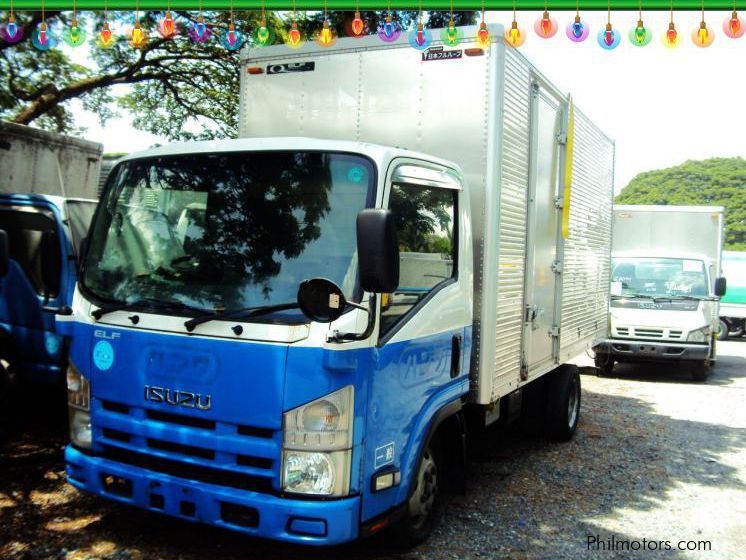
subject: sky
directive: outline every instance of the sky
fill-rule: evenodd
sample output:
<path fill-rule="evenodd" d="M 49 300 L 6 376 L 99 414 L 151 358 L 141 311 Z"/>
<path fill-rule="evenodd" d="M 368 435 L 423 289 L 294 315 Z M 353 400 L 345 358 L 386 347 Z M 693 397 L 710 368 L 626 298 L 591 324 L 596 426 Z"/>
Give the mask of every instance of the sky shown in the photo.
<path fill-rule="evenodd" d="M 565 26 L 575 18 L 571 12 L 553 12 L 561 27 L 552 39 L 541 39 L 533 31 L 533 24 L 540 12 L 518 12 L 518 23 L 529 32 L 526 43 L 520 48 L 542 73 L 564 92 L 571 92 L 576 105 L 616 142 L 615 183 L 617 193 L 639 172 L 673 166 L 690 159 L 739 156 L 746 157 L 746 113 L 743 102 L 746 89 L 746 36 L 736 40 L 726 37 L 721 27 L 730 12 L 708 12 L 705 19 L 717 34 L 713 45 L 704 49 L 696 48 L 690 39 L 691 30 L 698 26 L 701 16 L 699 12 L 675 12 L 674 19 L 682 41 L 677 50 L 663 47 L 661 36 L 668 29 L 669 12 L 647 12 L 643 14 L 644 23 L 657 34 L 650 44 L 642 48 L 634 47 L 627 38 L 628 30 L 636 25 L 638 14 L 634 12 L 612 12 L 612 24 L 623 32 L 622 43 L 613 52 L 600 49 L 595 35 L 606 23 L 606 12 L 581 12 L 583 21 L 591 24 L 591 35 L 584 43 L 572 43 L 565 35 Z M 85 138 L 103 143 L 106 152 L 129 152 L 146 148 L 165 140 L 133 128 L 127 115 L 109 122 L 103 129 L 95 117 L 73 102 L 73 108 L 79 125 L 88 128 Z M 487 12 L 487 23 L 511 24 L 512 12 Z"/>

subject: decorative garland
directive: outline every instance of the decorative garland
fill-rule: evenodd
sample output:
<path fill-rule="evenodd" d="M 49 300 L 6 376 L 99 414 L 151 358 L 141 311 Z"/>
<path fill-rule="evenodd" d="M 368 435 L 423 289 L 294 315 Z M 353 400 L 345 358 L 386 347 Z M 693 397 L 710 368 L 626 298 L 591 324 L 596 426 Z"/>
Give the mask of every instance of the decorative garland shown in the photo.
<path fill-rule="evenodd" d="M 194 43 L 208 43 L 216 34 L 221 46 L 234 52 L 246 43 L 245 35 L 235 24 L 233 0 L 230 0 L 230 18 L 227 30 L 217 30 L 204 20 L 202 0 L 198 0 L 198 17 L 188 28 L 188 36 Z M 44 52 L 58 46 L 58 39 L 48 28 L 45 18 L 45 0 L 41 0 L 41 21 L 30 36 L 34 47 Z M 140 0 L 134 0 L 135 4 L 133 26 L 125 30 L 123 36 L 132 48 L 141 49 L 148 45 L 149 32 L 140 25 Z M 399 40 L 402 30 L 391 8 L 391 0 L 387 0 L 386 16 L 375 32 L 381 41 L 391 43 Z M 14 2 L 10 0 L 10 11 L 6 21 L 0 24 L 0 41 L 15 45 L 24 39 L 24 30 L 15 19 Z M 613 50 L 620 44 L 622 34 L 613 27 L 611 20 L 611 0 L 606 0 L 607 24 L 597 33 L 597 42 L 604 50 Z M 418 0 L 418 11 L 416 28 L 408 34 L 406 39 L 413 48 L 424 51 L 432 44 L 433 38 L 422 22 L 422 1 Z M 69 26 L 62 32 L 62 39 L 69 47 L 78 47 L 86 42 L 86 32 L 77 22 L 77 0 L 71 0 L 73 15 Z M 629 30 L 628 41 L 636 47 L 644 47 L 652 41 L 653 33 L 643 22 L 643 0 L 639 0 L 637 25 Z M 549 14 L 549 0 L 544 0 L 544 10 L 533 26 L 537 37 L 549 39 L 555 36 L 559 28 L 558 21 Z M 264 0 L 261 0 L 261 21 L 252 35 L 252 46 L 265 47 L 275 43 L 275 33 L 267 23 Z M 701 49 L 710 46 L 715 38 L 715 32 L 705 23 L 705 3 L 701 0 L 701 20 L 691 33 L 692 43 Z M 590 26 L 581 20 L 579 0 L 575 0 L 575 18 L 566 25 L 566 37 L 573 42 L 584 42 L 590 32 Z M 328 16 L 327 0 L 324 0 L 322 25 L 312 38 L 317 45 L 325 48 L 334 45 L 337 37 Z M 454 24 L 454 0 L 449 0 L 450 16 L 448 25 L 442 30 L 440 39 L 444 46 L 456 46 L 464 40 L 463 30 Z M 512 0 L 513 18 L 504 33 L 505 42 L 512 47 L 521 47 L 528 36 L 516 20 L 516 2 Z M 93 42 L 100 48 L 111 48 L 119 38 L 111 29 L 108 19 L 108 3 L 104 0 L 104 14 L 103 23 Z M 361 17 L 359 0 L 355 0 L 355 11 L 345 27 L 349 37 L 358 38 L 368 36 L 368 22 Z M 737 39 L 746 34 L 746 27 L 736 11 L 736 0 L 733 0 L 732 13 L 723 23 L 723 32 L 728 38 Z M 165 13 L 156 26 L 160 37 L 171 40 L 179 34 L 172 12 L 171 0 L 168 0 Z M 297 24 L 296 0 L 293 0 L 290 23 L 285 44 L 294 50 L 303 44 L 303 38 Z M 661 38 L 665 47 L 674 48 L 679 45 L 679 36 L 673 20 L 673 0 L 669 0 L 670 23 Z M 492 39 L 484 17 L 486 0 L 482 0 L 481 15 L 476 41 L 482 47 L 488 47 Z"/>

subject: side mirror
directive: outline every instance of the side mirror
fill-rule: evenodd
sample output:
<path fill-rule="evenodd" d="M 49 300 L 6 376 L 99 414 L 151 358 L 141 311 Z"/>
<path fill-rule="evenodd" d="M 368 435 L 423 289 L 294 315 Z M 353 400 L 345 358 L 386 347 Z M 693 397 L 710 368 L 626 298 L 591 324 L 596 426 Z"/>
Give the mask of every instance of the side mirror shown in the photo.
<path fill-rule="evenodd" d="M 398 237 L 393 213 L 389 210 L 383 209 L 364 209 L 357 215 L 357 246 L 360 282 L 361 286 L 364 291 L 375 293 L 392 293 L 397 289 L 399 282 L 399 252 Z"/>
<path fill-rule="evenodd" d="M 717 297 L 721 297 L 725 295 L 727 290 L 727 281 L 725 277 L 719 277 L 715 279 L 714 292 Z"/>
<path fill-rule="evenodd" d="M 9 268 L 9 250 L 8 237 L 6 231 L 0 229 L 0 278 L 4 277 L 8 274 Z"/>
<path fill-rule="evenodd" d="M 339 318 L 343 313 L 347 303 L 342 291 L 333 281 L 321 277 L 303 281 L 300 285 L 297 296 L 298 305 L 302 312 L 311 320 L 323 323 L 330 323 Z"/>
<path fill-rule="evenodd" d="M 49 230 L 42 233 L 40 248 L 40 254 L 41 262 L 40 266 L 41 272 L 41 279 L 44 286 L 45 294 L 47 298 L 52 293 L 57 292 L 60 283 L 61 267 L 61 257 L 58 237 L 54 232 Z"/>

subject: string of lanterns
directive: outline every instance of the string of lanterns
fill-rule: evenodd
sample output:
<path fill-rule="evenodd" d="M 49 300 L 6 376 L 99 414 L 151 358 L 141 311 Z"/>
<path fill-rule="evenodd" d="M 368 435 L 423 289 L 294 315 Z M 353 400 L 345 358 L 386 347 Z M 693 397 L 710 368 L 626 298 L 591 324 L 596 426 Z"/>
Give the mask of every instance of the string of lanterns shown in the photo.
<path fill-rule="evenodd" d="M 208 43 L 216 35 L 220 44 L 229 51 L 236 51 L 246 44 L 246 36 L 235 26 L 233 0 L 230 1 L 230 15 L 227 30 L 218 30 L 205 21 L 202 11 L 202 0 L 198 0 L 198 18 L 187 28 L 187 36 L 195 43 Z M 31 42 L 36 49 L 47 51 L 57 46 L 59 39 L 49 30 L 45 20 L 45 2 L 41 0 L 41 21 L 31 35 Z M 406 36 L 410 46 L 420 51 L 429 48 L 433 40 L 431 31 L 425 28 L 422 21 L 422 0 L 418 0 L 416 27 Z M 622 34 L 611 23 L 611 0 L 607 0 L 607 24 L 597 32 L 597 42 L 604 50 L 614 50 L 621 42 Z M 77 47 L 85 43 L 87 38 L 86 30 L 78 24 L 76 0 L 72 0 L 72 19 L 61 35 L 63 42 L 70 47 Z M 132 26 L 125 30 L 124 38 L 131 47 L 140 49 L 148 45 L 149 32 L 140 25 L 139 0 L 135 0 L 135 15 Z M 389 0 L 383 21 L 378 26 L 375 34 L 381 41 L 389 43 L 397 41 L 402 33 L 402 27 L 394 19 Z M 0 40 L 12 44 L 24 39 L 24 28 L 17 23 L 14 13 L 13 0 L 10 0 L 9 17 L 0 26 Z M 644 47 L 652 41 L 654 33 L 644 24 L 642 0 L 640 0 L 637 24 L 628 32 L 628 40 L 634 47 Z M 549 39 L 555 36 L 559 28 L 558 21 L 549 14 L 548 0 L 545 0 L 543 13 L 534 23 L 534 31 L 540 39 Z M 575 44 L 585 41 L 590 33 L 590 26 L 581 19 L 579 0 L 576 0 L 575 18 L 566 26 L 566 37 Z M 702 48 L 710 46 L 715 38 L 715 32 L 705 22 L 704 0 L 701 1 L 701 20 L 691 33 L 692 44 Z M 264 4 L 262 0 L 260 24 L 251 36 L 253 46 L 262 47 L 274 44 L 276 39 L 274 29 L 267 24 Z M 326 0 L 324 0 L 322 26 L 312 39 L 320 47 L 331 47 L 336 41 L 336 32 L 329 19 Z M 103 22 L 95 38 L 97 47 L 108 49 L 117 43 L 118 37 L 112 32 L 109 24 L 107 0 L 104 0 L 104 13 Z M 168 0 L 164 16 L 157 22 L 156 29 L 162 39 L 172 39 L 178 35 L 179 31 Z M 504 40 L 513 47 L 521 47 L 528 36 L 516 20 L 516 4 L 513 0 L 513 19 L 504 32 Z M 734 0 L 732 13 L 723 23 L 723 32 L 728 38 L 737 39 L 746 34 L 746 28 L 738 14 Z M 345 25 L 348 37 L 359 38 L 369 35 L 369 24 L 362 17 L 357 0 L 353 18 Z M 456 46 L 464 40 L 463 30 L 455 25 L 451 0 L 449 24 L 442 30 L 440 38 L 445 46 Z M 304 43 L 297 22 L 296 2 L 293 0 L 289 27 L 285 44 L 294 50 Z M 680 39 L 673 18 L 673 0 L 671 0 L 669 26 L 661 38 L 664 45 L 669 48 L 679 47 Z M 481 19 L 475 39 L 480 46 L 487 47 L 491 41 L 490 32 L 485 21 L 485 2 L 482 0 Z"/>

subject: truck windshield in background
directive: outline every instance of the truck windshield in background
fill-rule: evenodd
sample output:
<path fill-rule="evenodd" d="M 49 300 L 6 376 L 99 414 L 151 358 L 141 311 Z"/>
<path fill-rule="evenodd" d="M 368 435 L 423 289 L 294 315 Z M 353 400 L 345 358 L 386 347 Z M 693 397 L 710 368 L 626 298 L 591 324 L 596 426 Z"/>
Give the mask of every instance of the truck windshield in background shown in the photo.
<path fill-rule="evenodd" d="M 356 249 L 356 214 L 372 203 L 375 191 L 375 166 L 365 157 L 338 153 L 277 151 L 269 152 L 237 152 L 165 156 L 123 162 L 113 171 L 92 228 L 81 286 L 90 296 L 107 303 L 127 303 L 152 299 L 214 311 L 247 307 L 295 303 L 299 284 L 306 278 L 325 277 L 340 285 L 349 300 L 359 301 Z"/>
<path fill-rule="evenodd" d="M 669 258 L 651 258 L 632 257 L 628 258 L 613 258 L 612 263 L 612 295 L 625 296 L 674 297 L 678 296 L 707 297 L 709 293 L 705 268 L 703 261 L 695 259 Z"/>

